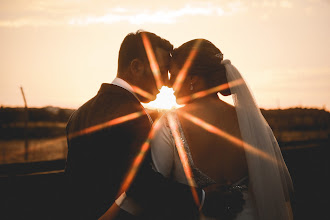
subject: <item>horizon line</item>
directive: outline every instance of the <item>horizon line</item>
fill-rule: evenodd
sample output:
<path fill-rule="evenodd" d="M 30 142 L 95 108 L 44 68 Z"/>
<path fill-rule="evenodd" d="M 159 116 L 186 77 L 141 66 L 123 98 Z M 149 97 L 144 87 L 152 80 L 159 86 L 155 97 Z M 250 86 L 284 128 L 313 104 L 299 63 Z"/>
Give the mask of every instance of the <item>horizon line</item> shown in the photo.
<path fill-rule="evenodd" d="M 259 107 L 260 110 L 280 110 L 299 109 L 310 109 L 323 110 L 330 113 L 330 109 L 326 109 L 325 104 L 323 107 L 309 106 L 304 106 L 298 105 L 296 106 L 283 107 L 267 108 L 263 107 Z M 51 108 L 65 109 L 74 110 L 78 109 L 80 106 L 76 108 L 72 107 L 57 106 L 51 105 L 46 105 L 44 106 L 28 106 L 28 109 L 32 109 L 32 108 L 36 109 Z M 20 105 L 0 105 L 0 108 L 25 108 L 24 106 Z M 144 106 L 145 109 L 152 110 L 156 110 L 167 111 L 170 109 L 165 109 L 152 107 Z"/>

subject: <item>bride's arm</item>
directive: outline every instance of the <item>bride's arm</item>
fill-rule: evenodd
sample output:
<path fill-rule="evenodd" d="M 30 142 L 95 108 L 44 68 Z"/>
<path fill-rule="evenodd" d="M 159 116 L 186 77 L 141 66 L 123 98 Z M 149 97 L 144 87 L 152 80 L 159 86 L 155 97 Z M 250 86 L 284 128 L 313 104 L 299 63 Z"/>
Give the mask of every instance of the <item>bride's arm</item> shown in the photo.
<path fill-rule="evenodd" d="M 162 174 L 163 176 L 168 177 L 170 176 L 172 171 L 174 158 L 174 150 L 175 144 L 171 133 L 166 121 L 166 117 L 163 116 L 159 121 L 156 127 L 158 127 L 156 130 L 154 135 L 150 143 L 152 162 L 153 168 L 158 172 Z"/>

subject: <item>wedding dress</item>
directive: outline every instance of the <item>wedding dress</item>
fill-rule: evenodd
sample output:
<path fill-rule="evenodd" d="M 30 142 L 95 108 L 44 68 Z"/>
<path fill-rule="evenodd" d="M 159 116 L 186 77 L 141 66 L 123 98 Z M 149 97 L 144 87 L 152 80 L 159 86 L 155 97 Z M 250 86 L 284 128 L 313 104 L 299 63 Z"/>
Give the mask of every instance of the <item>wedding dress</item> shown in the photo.
<path fill-rule="evenodd" d="M 292 181 L 279 147 L 271 129 L 261 113 L 245 81 L 237 69 L 233 66 L 229 60 L 221 61 L 225 66 L 232 96 L 234 101 L 248 166 L 248 190 L 243 191 L 245 202 L 242 212 L 237 215 L 236 220 L 251 220 L 255 219 L 266 220 L 285 220 L 292 219 L 292 212 L 288 204 L 290 200 L 290 195 L 293 191 Z M 151 142 L 151 152 L 154 169 L 167 177 L 175 179 L 176 181 L 190 185 L 194 184 L 200 188 L 216 182 L 209 177 L 194 166 L 188 144 L 186 140 L 179 120 L 175 112 L 172 111 L 166 114 L 158 121 L 159 125 Z M 178 142 L 174 139 L 179 137 L 189 165 L 182 165 L 182 161 L 180 158 L 180 148 L 177 148 Z M 189 181 L 183 167 L 190 167 L 193 178 L 193 181 Z M 171 128 L 168 118 L 172 118 L 176 125 L 175 129 Z M 173 132 L 178 134 L 173 136 Z M 262 152 L 258 154 L 255 152 Z"/>
<path fill-rule="evenodd" d="M 159 127 L 155 133 L 155 135 L 151 141 L 151 152 L 154 169 L 164 175 L 165 177 L 172 178 L 181 183 L 189 185 L 175 142 L 172 128 L 170 127 L 168 119 L 170 117 L 175 120 L 177 130 L 173 131 L 178 133 L 188 160 L 189 166 L 193 174 L 195 186 L 202 188 L 212 184 L 216 183 L 213 179 L 209 177 L 196 167 L 194 164 L 188 143 L 185 137 L 179 120 L 175 111 L 171 111 L 163 115 L 159 122 Z M 247 176 L 242 178 L 231 186 L 241 186 L 247 189 L 242 191 L 245 202 L 243 211 L 238 214 L 235 220 L 253 220 L 257 219 L 255 206 L 253 202 L 253 196 L 248 189 Z M 201 215 L 200 220 L 212 220 L 213 218 L 202 216 Z"/>

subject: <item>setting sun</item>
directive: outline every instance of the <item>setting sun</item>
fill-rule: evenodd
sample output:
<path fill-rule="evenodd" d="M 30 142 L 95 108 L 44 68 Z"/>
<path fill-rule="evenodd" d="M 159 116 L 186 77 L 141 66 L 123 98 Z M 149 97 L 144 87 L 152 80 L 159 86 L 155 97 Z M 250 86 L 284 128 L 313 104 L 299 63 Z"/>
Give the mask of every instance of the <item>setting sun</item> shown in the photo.
<path fill-rule="evenodd" d="M 165 86 L 164 86 L 160 89 L 160 93 L 157 96 L 156 100 L 144 105 L 148 108 L 165 109 L 169 109 L 182 107 L 182 106 L 177 104 L 176 101 L 176 99 L 173 93 L 174 93 L 173 89 Z"/>

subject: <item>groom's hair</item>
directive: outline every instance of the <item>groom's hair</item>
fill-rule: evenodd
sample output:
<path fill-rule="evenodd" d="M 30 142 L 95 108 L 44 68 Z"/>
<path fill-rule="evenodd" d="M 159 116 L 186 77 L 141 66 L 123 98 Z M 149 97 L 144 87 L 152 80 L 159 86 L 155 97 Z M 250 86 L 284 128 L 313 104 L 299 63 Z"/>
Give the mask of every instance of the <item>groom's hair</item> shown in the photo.
<path fill-rule="evenodd" d="M 118 62 L 118 73 L 124 72 L 126 69 L 130 64 L 133 59 L 140 59 L 141 61 L 145 61 L 149 62 L 147 56 L 145 48 L 143 43 L 142 36 L 143 33 L 146 36 L 149 41 L 151 45 L 153 50 L 155 50 L 155 48 L 161 48 L 171 53 L 173 49 L 173 45 L 167 40 L 162 38 L 154 33 L 148 32 L 141 30 L 139 30 L 135 33 L 129 33 L 124 39 L 122 43 L 119 51 Z"/>

